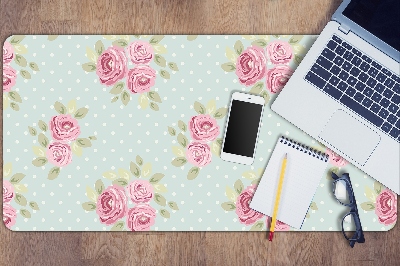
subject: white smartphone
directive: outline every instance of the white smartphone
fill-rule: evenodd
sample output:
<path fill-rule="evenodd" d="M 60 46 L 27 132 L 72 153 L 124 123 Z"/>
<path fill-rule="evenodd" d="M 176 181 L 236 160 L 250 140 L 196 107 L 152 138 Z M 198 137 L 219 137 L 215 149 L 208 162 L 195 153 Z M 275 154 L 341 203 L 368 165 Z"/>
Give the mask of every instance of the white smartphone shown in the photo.
<path fill-rule="evenodd" d="M 263 97 L 239 92 L 236 92 L 232 94 L 229 110 L 229 112 L 225 128 L 224 138 L 222 146 L 221 158 L 226 161 L 238 163 L 247 165 L 251 165 L 254 161 L 256 146 L 258 138 L 265 101 Z"/>

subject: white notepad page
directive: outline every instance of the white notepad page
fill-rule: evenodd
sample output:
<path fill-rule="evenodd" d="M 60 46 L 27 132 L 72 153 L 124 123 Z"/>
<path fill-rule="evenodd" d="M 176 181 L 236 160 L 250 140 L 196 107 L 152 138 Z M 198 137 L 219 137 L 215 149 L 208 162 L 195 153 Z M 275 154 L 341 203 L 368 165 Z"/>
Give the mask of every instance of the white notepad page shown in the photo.
<path fill-rule="evenodd" d="M 322 177 L 327 166 L 328 156 L 323 153 L 318 154 L 317 151 L 311 149 L 306 146 L 301 147 L 298 143 L 284 137 L 280 137 L 278 141 L 251 202 L 249 207 L 265 215 L 272 216 L 282 163 L 286 152 L 288 157 L 277 217 L 278 220 L 294 228 L 300 229 L 302 225 L 318 185 Z"/>

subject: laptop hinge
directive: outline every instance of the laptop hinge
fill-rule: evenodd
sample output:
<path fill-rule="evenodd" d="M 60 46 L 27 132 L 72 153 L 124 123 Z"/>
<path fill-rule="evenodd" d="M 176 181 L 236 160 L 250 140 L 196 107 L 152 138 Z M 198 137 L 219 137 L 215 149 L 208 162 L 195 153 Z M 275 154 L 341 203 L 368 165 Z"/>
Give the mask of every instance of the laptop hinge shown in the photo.
<path fill-rule="evenodd" d="M 348 27 L 345 25 L 341 24 L 338 29 L 342 32 L 347 35 L 348 34 L 350 30 L 349 27 Z"/>

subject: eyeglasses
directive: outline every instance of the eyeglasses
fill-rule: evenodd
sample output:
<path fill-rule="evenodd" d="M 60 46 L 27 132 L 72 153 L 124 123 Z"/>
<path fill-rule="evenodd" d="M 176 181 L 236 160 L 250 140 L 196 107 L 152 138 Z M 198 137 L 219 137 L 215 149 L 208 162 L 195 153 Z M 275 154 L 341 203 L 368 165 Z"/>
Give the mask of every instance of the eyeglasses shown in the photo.
<path fill-rule="evenodd" d="M 344 173 L 340 178 L 334 173 L 332 171 L 333 185 L 333 192 L 336 199 L 339 203 L 350 208 L 350 212 L 347 213 L 342 219 L 342 232 L 344 236 L 349 242 L 350 246 L 353 248 L 356 242 L 364 244 L 365 240 L 359 216 L 355 197 L 350 178 L 348 173 Z M 344 223 L 346 222 L 346 229 Z"/>

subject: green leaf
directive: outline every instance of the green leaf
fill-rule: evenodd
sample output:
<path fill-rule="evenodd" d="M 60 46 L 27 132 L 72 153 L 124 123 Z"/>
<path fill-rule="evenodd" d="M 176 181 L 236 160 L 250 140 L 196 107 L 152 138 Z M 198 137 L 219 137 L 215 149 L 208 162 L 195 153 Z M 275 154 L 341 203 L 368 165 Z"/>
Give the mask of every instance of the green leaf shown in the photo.
<path fill-rule="evenodd" d="M 307 211 L 306 217 L 307 219 L 311 217 L 310 213 L 308 212 Z"/>
<path fill-rule="evenodd" d="M 40 167 L 46 164 L 47 162 L 47 158 L 45 157 L 39 157 L 35 159 L 32 162 L 33 165 L 37 167 Z"/>
<path fill-rule="evenodd" d="M 161 103 L 162 102 L 160 97 L 158 93 L 154 91 L 149 91 L 147 94 L 149 99 L 153 100 L 153 101 Z"/>
<path fill-rule="evenodd" d="M 166 206 L 166 200 L 162 195 L 158 193 L 154 193 L 154 201 L 158 204 L 162 206 Z"/>
<path fill-rule="evenodd" d="M 26 37 L 23 35 L 15 35 L 11 37 L 10 42 L 10 43 L 14 45 L 14 44 L 18 44 Z"/>
<path fill-rule="evenodd" d="M 178 143 L 183 147 L 186 147 L 189 142 L 187 138 L 181 133 L 179 133 L 177 137 L 177 139 Z"/>
<path fill-rule="evenodd" d="M 122 221 L 118 221 L 120 222 L 115 223 L 111 229 L 109 230 L 112 231 L 123 231 L 124 229 L 125 223 Z"/>
<path fill-rule="evenodd" d="M 129 171 L 122 168 L 119 168 L 118 170 L 118 174 L 120 178 L 126 179 L 128 182 L 130 178 L 130 174 Z"/>
<path fill-rule="evenodd" d="M 221 150 L 221 146 L 216 142 L 212 142 L 210 145 L 211 150 L 213 154 L 219 157 L 220 157 Z"/>
<path fill-rule="evenodd" d="M 39 157 L 45 157 L 46 155 L 46 151 L 41 147 L 37 146 L 33 146 L 32 148 L 35 155 Z"/>
<path fill-rule="evenodd" d="M 29 201 L 29 206 L 34 210 L 39 210 L 39 207 L 37 203 L 33 201 L 31 201 L 30 203 Z"/>
<path fill-rule="evenodd" d="M 58 167 L 55 167 L 51 168 L 51 169 L 48 174 L 48 178 L 49 180 L 53 180 L 57 178 L 60 172 L 60 168 Z"/>
<path fill-rule="evenodd" d="M 229 202 L 225 202 L 221 204 L 221 207 L 226 211 L 232 211 L 236 209 L 236 206 L 234 202 L 228 201 Z"/>
<path fill-rule="evenodd" d="M 164 35 L 155 35 L 151 37 L 149 41 L 150 44 L 158 44 L 164 37 Z"/>
<path fill-rule="evenodd" d="M 163 67 L 167 66 L 166 65 L 166 61 L 164 57 L 158 54 L 156 54 L 154 58 L 155 63 L 160 66 Z"/>
<path fill-rule="evenodd" d="M 185 151 L 179 146 L 172 146 L 172 150 L 175 155 L 179 157 L 185 157 Z"/>
<path fill-rule="evenodd" d="M 161 70 L 160 72 L 160 76 L 165 79 L 170 79 L 170 75 L 168 71 L 164 70 Z"/>
<path fill-rule="evenodd" d="M 91 48 L 87 47 L 86 47 L 86 56 L 91 62 L 96 63 L 98 58 L 97 52 L 96 54 Z"/>
<path fill-rule="evenodd" d="M 196 39 L 198 36 L 199 35 L 188 35 L 187 38 L 188 41 L 192 41 Z"/>
<path fill-rule="evenodd" d="M 162 184 L 153 184 L 153 186 L 156 192 L 158 192 L 163 193 L 168 191 L 167 187 L 166 187 Z"/>
<path fill-rule="evenodd" d="M 179 210 L 178 205 L 175 203 L 177 202 L 171 201 L 167 203 L 169 204 L 168 205 L 171 209 L 175 210 Z"/>
<path fill-rule="evenodd" d="M 10 162 L 6 163 L 3 166 L 3 178 L 8 177 L 12 172 L 12 163 Z"/>
<path fill-rule="evenodd" d="M 15 57 L 15 60 L 16 64 L 22 67 L 26 67 L 27 65 L 27 60 L 21 55 L 17 54 Z"/>
<path fill-rule="evenodd" d="M 372 202 L 376 202 L 376 196 L 378 195 L 376 195 L 374 190 L 373 190 L 367 186 L 365 186 L 365 196 Z"/>
<path fill-rule="evenodd" d="M 155 103 L 154 102 L 150 102 L 150 108 L 155 111 L 159 111 L 159 106 Z"/>
<path fill-rule="evenodd" d="M 24 209 L 22 209 L 21 208 L 20 213 L 24 218 L 31 218 L 31 214 L 28 210 Z"/>
<path fill-rule="evenodd" d="M 160 212 L 161 216 L 165 218 L 170 218 L 170 213 L 165 209 L 161 209 Z"/>
<path fill-rule="evenodd" d="M 225 63 L 221 65 L 221 67 L 224 71 L 228 72 L 232 72 L 236 70 L 236 67 L 234 63 L 228 62 L 229 63 Z"/>
<path fill-rule="evenodd" d="M 157 44 L 153 45 L 152 45 L 154 49 L 156 54 L 163 54 L 167 53 L 167 50 L 163 45 Z"/>
<path fill-rule="evenodd" d="M 187 163 L 187 159 L 184 157 L 178 157 L 174 159 L 171 163 L 173 166 L 180 167 Z"/>
<path fill-rule="evenodd" d="M 131 162 L 130 165 L 130 170 L 132 174 L 136 177 L 140 177 L 141 173 L 141 171 L 139 167 L 133 162 Z"/>
<path fill-rule="evenodd" d="M 195 100 L 194 107 L 195 111 L 200 114 L 205 114 L 206 112 L 206 108 L 200 103 L 196 101 Z"/>
<path fill-rule="evenodd" d="M 226 115 L 227 111 L 227 108 L 220 108 L 214 113 L 213 117 L 217 119 L 221 119 L 222 118 Z"/>
<path fill-rule="evenodd" d="M 116 102 L 119 98 L 120 97 L 116 96 L 112 98 L 111 103 L 112 103 Z"/>
<path fill-rule="evenodd" d="M 39 67 L 38 66 L 35 62 L 31 62 L 30 61 L 29 66 L 32 70 L 37 72 L 40 71 Z"/>
<path fill-rule="evenodd" d="M 122 102 L 125 106 L 129 103 L 130 99 L 130 96 L 126 90 L 124 90 L 121 96 L 121 100 Z"/>
<path fill-rule="evenodd" d="M 15 191 L 17 192 L 24 193 L 28 192 L 28 188 L 23 184 L 14 184 Z"/>
<path fill-rule="evenodd" d="M 121 93 L 125 85 L 124 82 L 120 82 L 116 83 L 110 91 L 111 94 L 117 95 Z"/>
<path fill-rule="evenodd" d="M 169 62 L 168 65 L 171 70 L 175 71 L 179 71 L 179 69 L 176 63 L 172 62 Z"/>
<path fill-rule="evenodd" d="M 46 148 L 48 146 L 49 142 L 48 138 L 42 133 L 41 132 L 38 136 L 38 141 L 40 145 Z"/>
<path fill-rule="evenodd" d="M 29 132 L 32 136 L 36 136 L 37 132 L 36 129 L 35 129 L 32 127 L 28 126 L 28 130 Z"/>
<path fill-rule="evenodd" d="M 200 168 L 196 166 L 192 167 L 188 172 L 187 177 L 188 180 L 192 180 L 196 178 L 198 175 L 200 171 Z"/>
<path fill-rule="evenodd" d="M 47 132 L 47 128 L 48 128 L 46 123 L 42 120 L 39 120 L 38 125 L 41 130 L 45 132 L 46 130 Z"/>
<path fill-rule="evenodd" d="M 92 202 L 84 202 L 82 205 L 83 209 L 87 211 L 91 211 L 96 210 L 96 203 Z"/>
<path fill-rule="evenodd" d="M 117 185 L 124 187 L 128 185 L 128 181 L 126 179 L 122 178 L 119 178 L 115 180 L 112 182 L 112 184 Z"/>
<path fill-rule="evenodd" d="M 29 72 L 25 70 L 21 70 L 20 72 L 21 76 L 25 79 L 31 79 L 31 74 Z"/>
<path fill-rule="evenodd" d="M 161 173 L 157 173 L 153 175 L 149 180 L 149 181 L 151 184 L 155 184 L 159 182 L 165 175 Z"/>
<path fill-rule="evenodd" d="M 262 231 L 262 230 L 264 226 L 264 222 L 262 221 L 257 221 L 250 229 L 249 231 Z"/>
<path fill-rule="evenodd" d="M 103 177 L 110 180 L 114 180 L 117 176 L 117 174 L 113 171 L 106 171 L 108 172 L 104 172 L 102 175 Z"/>
<path fill-rule="evenodd" d="M 76 142 L 77 141 L 75 141 L 71 143 L 71 147 L 73 154 L 79 157 L 82 156 L 82 151 L 83 153 L 82 147 L 79 146 Z"/>
<path fill-rule="evenodd" d="M 11 177 L 10 182 L 12 184 L 16 184 L 20 182 L 25 176 L 26 175 L 21 173 L 17 173 L 15 174 Z"/>
<path fill-rule="evenodd" d="M 146 109 L 148 105 L 149 101 L 147 96 L 146 94 L 142 94 L 138 99 L 139 104 L 141 108 L 142 109 Z"/>
<path fill-rule="evenodd" d="M 95 63 L 91 62 L 87 62 L 89 63 L 85 63 L 82 65 L 82 69 L 87 72 L 92 72 L 96 71 L 97 68 Z"/>
<path fill-rule="evenodd" d="M 22 103 L 22 100 L 20 96 L 17 92 L 13 91 L 10 91 L 8 94 L 8 95 L 12 100 L 17 102 Z"/>
<path fill-rule="evenodd" d="M 293 35 L 289 40 L 289 44 L 293 44 L 292 45 L 297 43 L 300 42 L 303 37 L 303 35 Z"/>
<path fill-rule="evenodd" d="M 236 202 L 237 195 L 235 191 L 233 190 L 228 186 L 226 186 L 226 188 L 225 192 L 228 199 L 233 202 Z"/>
<path fill-rule="evenodd" d="M 279 39 L 280 37 L 280 35 L 272 35 L 274 38 Z"/>
<path fill-rule="evenodd" d="M 230 48 L 228 47 L 226 47 L 225 51 L 225 55 L 231 62 L 236 63 L 237 57 L 236 53 Z"/>
<path fill-rule="evenodd" d="M 375 181 L 373 186 L 374 188 L 374 190 L 377 196 L 378 195 L 381 193 L 384 188 L 382 184 L 377 181 Z"/>
<path fill-rule="evenodd" d="M 90 147 L 92 146 L 91 141 L 87 138 L 79 138 L 76 140 L 76 144 L 81 147 L 85 148 Z"/>
<path fill-rule="evenodd" d="M 266 47 L 268 43 L 266 40 L 262 39 L 259 39 L 254 41 L 250 44 L 261 47 Z"/>
<path fill-rule="evenodd" d="M 28 52 L 27 48 L 23 45 L 19 44 L 15 44 L 14 47 L 15 53 L 18 54 L 26 54 Z"/>
<path fill-rule="evenodd" d="M 235 191 L 238 195 L 243 191 L 244 187 L 244 186 L 241 180 L 239 179 L 235 182 L 234 187 Z"/>
<path fill-rule="evenodd" d="M 181 130 L 185 132 L 187 129 L 187 125 L 181 120 L 178 121 L 178 126 Z"/>
<path fill-rule="evenodd" d="M 15 195 L 14 199 L 16 203 L 22 206 L 26 206 L 27 202 L 26 198 L 23 195 L 19 193 L 15 193 Z"/>
<path fill-rule="evenodd" d="M 246 178 L 247 179 L 253 180 L 257 178 L 258 176 L 256 172 L 252 171 L 246 171 L 248 172 L 244 172 L 242 175 L 242 177 Z"/>
<path fill-rule="evenodd" d="M 211 99 L 207 104 L 206 108 L 206 112 L 209 114 L 215 113 L 214 112 L 216 109 L 216 101 L 213 99 Z"/>
<path fill-rule="evenodd" d="M 75 113 L 77 107 L 76 106 L 76 100 L 72 99 L 72 100 L 68 102 L 67 107 L 67 109 L 68 113 L 72 114 Z"/>
<path fill-rule="evenodd" d="M 143 177 L 145 177 L 149 176 L 152 170 L 152 166 L 150 162 L 149 162 L 145 164 L 144 165 L 142 168 L 142 172 L 141 172 Z"/>
<path fill-rule="evenodd" d="M 360 203 L 362 204 L 360 205 L 363 210 L 367 211 L 371 211 L 375 209 L 375 203 L 371 202 L 362 202 L 364 203 Z"/>
<path fill-rule="evenodd" d="M 46 38 L 50 41 L 54 41 L 58 36 L 59 35 L 48 35 L 48 38 Z"/>
<path fill-rule="evenodd" d="M 237 40 L 234 46 L 234 49 L 237 55 L 239 55 L 243 52 L 244 48 L 242 43 L 239 39 L 238 42 Z"/>
<path fill-rule="evenodd" d="M 66 114 L 67 110 L 65 106 L 61 103 L 57 101 L 56 101 L 54 105 L 54 109 L 59 113 L 62 114 Z"/>
<path fill-rule="evenodd" d="M 86 189 L 86 195 L 90 201 L 95 202 L 97 201 L 98 196 L 96 192 L 89 186 L 87 186 Z"/>
<path fill-rule="evenodd" d="M 294 61 L 298 64 L 300 64 L 303 59 L 304 58 L 298 55 L 295 55 Z"/>
<path fill-rule="evenodd" d="M 265 91 L 262 91 L 260 95 L 264 98 L 265 104 L 267 104 L 269 102 L 270 98 L 270 96 L 267 91 L 263 90 Z"/>
<path fill-rule="evenodd" d="M 98 55 L 101 55 L 105 49 L 104 45 L 101 40 L 100 40 L 96 42 L 95 46 L 95 50 Z"/>
<path fill-rule="evenodd" d="M 310 207 L 311 209 L 315 211 L 318 210 L 317 204 L 315 202 L 311 202 Z"/>
<path fill-rule="evenodd" d="M 129 44 L 128 43 L 127 41 L 123 39 L 118 39 L 120 40 L 117 40 L 112 43 L 114 46 L 125 47 Z"/>
<path fill-rule="evenodd" d="M 223 142 L 222 138 L 217 138 L 216 141 L 221 147 Z"/>
<path fill-rule="evenodd" d="M 258 82 L 250 89 L 249 93 L 256 94 L 254 95 L 258 95 L 262 92 L 264 85 L 264 83 L 262 82 Z"/>
<path fill-rule="evenodd" d="M 137 154 L 136 159 L 137 164 L 141 166 L 143 163 L 143 159 L 138 155 Z"/>
<path fill-rule="evenodd" d="M 19 105 L 15 103 L 11 102 L 10 105 L 11 108 L 15 111 L 19 111 Z"/>
<path fill-rule="evenodd" d="M 75 112 L 74 116 L 76 119 L 80 119 L 84 118 L 87 114 L 88 113 L 88 109 L 83 107 L 84 108 L 80 108 Z"/>
<path fill-rule="evenodd" d="M 170 127 L 168 127 L 168 131 L 171 136 L 175 136 L 176 134 L 176 132 L 174 128 Z"/>
<path fill-rule="evenodd" d="M 95 186 L 95 190 L 99 196 L 105 189 L 105 188 L 104 184 L 101 179 L 100 179 L 96 181 Z"/>
<path fill-rule="evenodd" d="M 326 179 L 330 180 L 330 181 L 334 180 L 332 178 L 332 173 L 338 174 L 339 170 L 339 168 L 337 167 L 334 167 L 330 168 L 327 172 Z"/>

